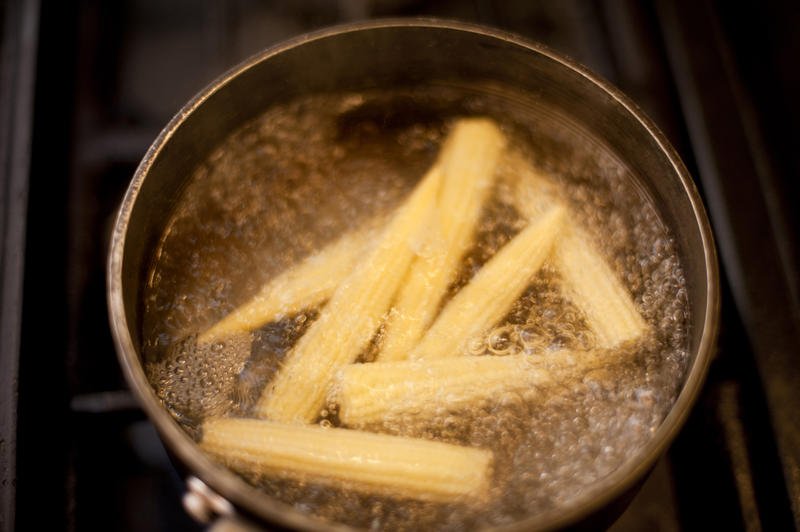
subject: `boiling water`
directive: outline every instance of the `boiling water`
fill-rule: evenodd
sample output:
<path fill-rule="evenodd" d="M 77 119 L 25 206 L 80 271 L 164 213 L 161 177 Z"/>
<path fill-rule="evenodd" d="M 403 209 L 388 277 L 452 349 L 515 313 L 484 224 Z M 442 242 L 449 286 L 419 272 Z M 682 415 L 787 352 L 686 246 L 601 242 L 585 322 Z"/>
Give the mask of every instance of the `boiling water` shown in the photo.
<path fill-rule="evenodd" d="M 253 295 L 266 280 L 328 242 L 399 205 L 435 159 L 444 135 L 457 116 L 489 115 L 499 123 L 511 145 L 557 182 L 575 215 L 629 290 L 651 330 L 645 339 L 617 352 L 606 367 L 587 370 L 554 369 L 560 384 L 551 389 L 509 393 L 461 412 L 442 410 L 436 419 L 421 421 L 411 416 L 391 418 L 368 429 L 492 449 L 495 458 L 490 498 L 482 504 L 440 504 L 366 495 L 239 471 L 242 476 L 269 494 L 314 516 L 371 530 L 458 530 L 506 524 L 558 507 L 568 507 L 633 455 L 655 432 L 678 393 L 687 361 L 687 297 L 683 275 L 671 235 L 629 171 L 606 148 L 559 115 L 525 100 L 487 91 L 431 87 L 403 92 L 316 96 L 272 109 L 231 136 L 197 169 L 163 235 L 146 290 L 144 328 L 146 366 L 154 389 L 179 422 L 198 440 L 203 418 L 226 414 L 247 415 L 289 348 L 319 314 L 314 308 L 223 342 L 199 347 L 196 336 Z M 579 311 L 561 296 L 558 273 L 546 263 L 503 321 L 486 339 L 469 343 L 473 354 L 529 353 L 546 364 L 548 352 L 588 349 L 593 340 Z M 514 194 L 501 183 L 496 186 L 451 294 L 525 224 L 510 200 Z M 334 404 L 323 415 L 325 423 L 338 423 Z M 372 354 L 369 348 L 360 358 L 367 361 Z"/>

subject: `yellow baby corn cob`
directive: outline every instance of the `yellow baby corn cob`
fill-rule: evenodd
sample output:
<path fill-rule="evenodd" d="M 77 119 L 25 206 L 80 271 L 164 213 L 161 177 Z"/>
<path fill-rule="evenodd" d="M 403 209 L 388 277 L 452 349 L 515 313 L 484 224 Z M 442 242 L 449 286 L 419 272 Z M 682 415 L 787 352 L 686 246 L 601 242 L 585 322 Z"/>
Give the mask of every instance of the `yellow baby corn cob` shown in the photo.
<path fill-rule="evenodd" d="M 595 334 L 598 348 L 610 348 L 639 337 L 646 331 L 647 325 L 634 304 L 629 293 L 606 262 L 597 251 L 590 238 L 576 224 L 567 224 L 553 251 L 553 264 L 561 275 L 566 296 L 583 312 L 589 329 Z M 516 184 L 514 196 L 516 206 L 522 215 L 531 218 L 538 216 L 550 205 L 561 204 L 553 184 L 536 171 L 519 155 L 508 158 L 512 175 L 515 174 Z"/>
<path fill-rule="evenodd" d="M 445 307 L 439 316 L 410 355 L 410 360 L 450 357 L 463 354 L 463 344 L 476 334 L 483 333 L 506 314 L 515 300 L 521 295 L 550 252 L 554 242 L 560 231 L 565 211 L 559 206 L 552 208 L 537 221 L 524 229 L 489 260 L 466 286 L 461 289 Z"/>
<path fill-rule="evenodd" d="M 457 121 L 444 145 L 437 162 L 442 172 L 442 185 L 437 209 L 430 232 L 434 233 L 434 249 L 415 259 L 397 297 L 392 312 L 384 325 L 384 336 L 378 357 L 380 361 L 406 359 L 410 351 L 433 320 L 441 299 L 453 277 L 462 256 L 469 246 L 486 197 L 492 185 L 496 165 L 504 144 L 504 138 L 496 125 L 488 119 L 474 118 Z"/>
<path fill-rule="evenodd" d="M 286 315 L 319 305 L 330 298 L 337 287 L 352 271 L 357 259 L 365 253 L 376 232 L 372 224 L 369 228 L 349 233 L 276 276 L 265 284 L 255 297 L 226 316 L 216 324 L 198 337 L 198 344 L 210 343 L 243 332 L 252 330 Z"/>
<path fill-rule="evenodd" d="M 400 497 L 446 502 L 460 497 L 473 498 L 484 496 L 492 462 L 491 451 L 431 441 L 344 429 L 281 424 L 267 421 L 250 419 L 218 418 L 204 423 L 201 447 L 227 464 L 281 477 L 312 481 L 372 493 L 376 492 Z"/>
<path fill-rule="evenodd" d="M 499 398 L 504 391 L 521 390 L 550 383 L 552 378 L 549 372 L 531 363 L 533 357 L 524 354 L 504 356 L 464 356 L 421 361 L 400 361 L 353 364 L 342 368 L 333 387 L 341 421 L 348 426 L 359 426 L 384 419 L 394 413 L 417 412 L 435 412 L 438 407 L 456 408 L 463 407 L 482 399 Z"/>
<path fill-rule="evenodd" d="M 611 348 L 623 343 L 637 339 L 647 331 L 647 325 L 632 300 L 628 291 L 620 282 L 612 270 L 591 244 L 589 239 L 577 227 L 567 227 L 554 250 L 553 257 L 554 265 L 562 276 L 565 294 L 584 314 L 588 327 L 595 334 L 598 348 Z"/>
<path fill-rule="evenodd" d="M 314 322 L 291 350 L 275 378 L 264 390 L 255 410 L 257 416 L 278 421 L 313 422 L 323 405 L 329 382 L 340 366 L 351 363 L 368 344 L 377 330 L 379 323 L 404 277 L 414 256 L 414 247 L 424 230 L 435 203 L 440 184 L 440 172 L 435 166 L 424 178 L 397 212 L 373 249 L 342 283 L 322 310 L 318 319 Z"/>
<path fill-rule="evenodd" d="M 509 151 L 498 168 L 499 179 L 507 185 L 505 190 L 511 203 L 515 205 L 522 217 L 531 220 L 536 219 L 557 204 L 564 205 L 557 186 L 542 172 L 531 165 L 524 155 L 516 151 Z"/>

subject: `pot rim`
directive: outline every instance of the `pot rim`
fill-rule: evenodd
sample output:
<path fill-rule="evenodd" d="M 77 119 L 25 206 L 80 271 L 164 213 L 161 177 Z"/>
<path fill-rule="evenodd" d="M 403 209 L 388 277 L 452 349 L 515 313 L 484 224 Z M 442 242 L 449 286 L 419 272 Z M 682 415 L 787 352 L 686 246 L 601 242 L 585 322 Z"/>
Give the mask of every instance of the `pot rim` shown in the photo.
<path fill-rule="evenodd" d="M 122 272 L 126 235 L 132 212 L 142 184 L 162 149 L 191 113 L 234 78 L 262 61 L 309 42 L 335 37 L 342 34 L 395 27 L 443 29 L 471 33 L 504 41 L 536 54 L 541 54 L 578 74 L 602 90 L 635 119 L 668 159 L 690 202 L 703 248 L 706 267 L 706 300 L 703 328 L 695 359 L 688 372 L 680 393 L 656 432 L 637 453 L 579 497 L 567 509 L 556 509 L 532 516 L 500 530 L 539 530 L 559 528 L 575 523 L 609 504 L 646 475 L 678 434 L 701 390 L 712 358 L 719 327 L 719 274 L 716 250 L 709 220 L 694 182 L 676 152 L 652 121 L 626 96 L 609 82 L 573 60 L 530 40 L 505 31 L 474 24 L 435 18 L 391 18 L 347 23 L 303 34 L 257 53 L 220 76 L 187 102 L 164 128 L 147 151 L 136 171 L 119 209 L 112 234 L 107 269 L 107 299 L 111 328 L 119 361 L 128 384 L 172 453 L 199 478 L 234 504 L 259 517 L 284 527 L 319 530 L 356 530 L 351 527 L 328 523 L 309 516 L 256 490 L 226 468 L 210 460 L 169 414 L 155 394 L 145 374 L 128 328 L 123 299 Z"/>

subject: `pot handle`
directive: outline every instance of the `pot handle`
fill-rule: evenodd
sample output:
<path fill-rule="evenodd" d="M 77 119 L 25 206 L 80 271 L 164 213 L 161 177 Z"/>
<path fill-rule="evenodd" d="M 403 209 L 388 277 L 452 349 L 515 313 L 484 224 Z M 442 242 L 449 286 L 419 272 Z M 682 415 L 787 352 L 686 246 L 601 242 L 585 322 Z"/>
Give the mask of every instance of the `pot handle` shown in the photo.
<path fill-rule="evenodd" d="M 219 518 L 208 528 L 208 532 L 265 532 L 265 529 L 264 529 L 246 521 L 239 517 L 234 515 Z"/>
<path fill-rule="evenodd" d="M 190 516 L 201 524 L 209 524 L 208 532 L 264 532 L 264 529 L 252 524 L 236 514 L 234 507 L 229 501 L 212 490 L 201 480 L 194 476 L 189 476 L 186 480 L 187 489 L 182 498 L 183 507 Z"/>

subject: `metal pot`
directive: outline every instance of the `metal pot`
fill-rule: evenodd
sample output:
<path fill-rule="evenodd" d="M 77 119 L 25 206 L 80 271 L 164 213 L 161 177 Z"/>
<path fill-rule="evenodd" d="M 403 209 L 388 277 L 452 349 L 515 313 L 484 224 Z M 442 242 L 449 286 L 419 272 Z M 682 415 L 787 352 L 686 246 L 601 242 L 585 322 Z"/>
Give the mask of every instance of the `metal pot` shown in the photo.
<path fill-rule="evenodd" d="M 351 91 L 435 82 L 454 85 L 476 80 L 530 94 L 569 115 L 603 141 L 640 180 L 674 234 L 685 273 L 690 304 L 690 363 L 681 392 L 666 419 L 638 456 L 601 481 L 599 488 L 564 512 L 558 510 L 520 522 L 513 529 L 549 529 L 611 521 L 679 431 L 703 384 L 717 335 L 719 308 L 718 267 L 709 223 L 694 184 L 676 153 L 648 118 L 618 90 L 580 66 L 540 46 L 501 32 L 462 24 L 430 20 L 390 21 L 353 24 L 306 35 L 261 53 L 218 79 L 181 109 L 153 143 L 136 172 L 122 204 L 113 233 L 107 276 L 110 319 L 119 359 L 130 386 L 172 454 L 191 477 L 189 505 L 209 508 L 217 514 L 247 516 L 282 527 L 302 529 L 335 529 L 261 493 L 205 456 L 162 406 L 145 376 L 141 360 L 142 289 L 153 258 L 151 254 L 163 231 L 166 219 L 193 169 L 229 133 L 270 106 L 304 95 L 324 91 Z"/>

